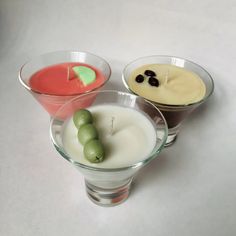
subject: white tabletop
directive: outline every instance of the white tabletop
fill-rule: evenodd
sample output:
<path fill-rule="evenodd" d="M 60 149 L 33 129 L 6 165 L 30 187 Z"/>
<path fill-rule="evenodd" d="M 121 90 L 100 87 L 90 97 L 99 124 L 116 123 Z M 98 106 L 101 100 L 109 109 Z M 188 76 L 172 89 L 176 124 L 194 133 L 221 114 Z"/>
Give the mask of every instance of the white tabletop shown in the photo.
<path fill-rule="evenodd" d="M 43 0 L 33 1 L 2 0 L 0 4 L 0 118 L 0 236 L 54 235 L 58 236 L 71 235 L 132 235 L 163 236 L 236 235 L 236 101 L 235 58 L 236 46 L 236 2 L 232 0 L 219 1 L 203 0 L 193 1 L 129 0 L 118 1 L 108 0 L 94 1 L 90 0 L 84 1 Z M 66 49 L 74 49 L 91 52 L 104 58 L 110 63 L 113 72 L 110 80 L 106 87 L 126 91 L 121 81 L 122 70 L 128 62 L 138 57 L 149 55 L 173 55 L 186 58 L 204 66 L 215 80 L 215 91 L 209 101 L 194 112 L 184 124 L 176 143 L 172 146 L 163 150 L 159 157 L 143 168 L 135 179 L 131 195 L 123 204 L 110 208 L 99 207 L 91 202 L 86 196 L 83 176 L 55 151 L 49 139 L 49 116 L 37 102 L 18 82 L 18 72 L 21 65 L 30 58 L 46 52 Z"/>

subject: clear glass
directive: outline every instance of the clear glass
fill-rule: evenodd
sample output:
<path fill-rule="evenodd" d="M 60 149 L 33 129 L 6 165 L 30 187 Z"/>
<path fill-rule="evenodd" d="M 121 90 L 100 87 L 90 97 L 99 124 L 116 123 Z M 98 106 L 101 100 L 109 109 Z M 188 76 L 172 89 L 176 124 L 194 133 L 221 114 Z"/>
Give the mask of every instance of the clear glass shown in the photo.
<path fill-rule="evenodd" d="M 138 96 L 127 93 L 116 91 L 101 91 L 97 92 L 93 92 L 79 96 L 70 101 L 60 108 L 51 121 L 50 130 L 51 139 L 56 149 L 61 155 L 63 157 L 70 162 L 84 175 L 86 187 L 86 191 L 89 198 L 95 203 L 102 206 L 113 206 L 119 204 L 125 200 L 126 200 L 129 195 L 131 182 L 135 174 L 145 165 L 158 156 L 158 155 L 164 146 L 167 138 L 167 124 L 161 112 L 151 103 Z M 143 158 L 140 162 L 127 166 L 116 168 L 100 168 L 82 164 L 72 159 L 67 153 L 63 146 L 62 138 L 63 124 L 72 116 L 73 112 L 81 108 L 85 108 L 89 106 L 108 104 L 112 104 L 132 108 L 144 113 L 152 122 L 157 136 L 155 146 L 149 156 Z"/>
<path fill-rule="evenodd" d="M 128 81 L 131 73 L 136 69 L 146 64 L 168 64 L 177 66 L 186 69 L 195 73 L 202 79 L 205 84 L 206 88 L 206 93 L 202 100 L 198 102 L 185 105 L 168 105 L 150 101 L 161 111 L 165 118 L 168 125 L 168 137 L 165 146 L 168 146 L 174 143 L 181 127 L 182 123 L 193 110 L 208 99 L 213 92 L 214 86 L 213 80 L 210 74 L 203 68 L 197 64 L 188 60 L 182 58 L 170 56 L 164 56 L 155 55 L 139 58 L 129 63 L 124 69 L 122 75 L 122 79 L 125 86 L 131 93 L 136 94 L 129 88 Z"/>
<path fill-rule="evenodd" d="M 109 80 L 111 74 L 111 70 L 109 64 L 102 58 L 93 54 L 87 52 L 73 51 L 55 51 L 57 52 L 52 52 L 41 55 L 31 60 L 23 65 L 20 70 L 19 75 L 19 79 L 21 83 L 36 99 L 47 111 L 52 117 L 60 107 L 68 101 L 77 96 L 81 94 L 79 93 L 68 96 L 64 95 L 55 95 L 37 92 L 30 87 L 29 81 L 32 75 L 36 72 L 46 67 L 62 63 L 74 62 L 78 62 L 88 64 L 100 70 L 103 74 L 105 78 L 104 83 L 99 87 L 97 87 L 92 91 L 101 89 L 105 83 Z M 89 92 L 93 90 L 89 90 L 85 92 Z"/>

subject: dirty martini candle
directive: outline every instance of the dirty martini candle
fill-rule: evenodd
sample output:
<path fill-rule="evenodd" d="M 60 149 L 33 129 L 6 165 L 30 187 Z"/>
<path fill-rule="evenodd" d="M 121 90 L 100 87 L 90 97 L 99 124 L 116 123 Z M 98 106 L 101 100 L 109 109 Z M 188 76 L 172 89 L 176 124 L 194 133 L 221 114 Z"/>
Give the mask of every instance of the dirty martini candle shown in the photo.
<path fill-rule="evenodd" d="M 50 130 L 51 139 L 56 149 L 60 154 L 64 158 L 74 165 L 84 177 L 86 190 L 88 197 L 97 204 L 103 206 L 113 206 L 121 203 L 128 198 L 134 176 L 141 168 L 149 163 L 158 156 L 163 147 L 167 137 L 167 128 L 166 123 L 161 113 L 154 105 L 142 98 L 131 94 L 118 91 L 98 91 L 79 96 L 71 100 L 59 109 L 51 121 Z M 96 97 L 91 106 L 84 108 L 77 106 L 77 101 L 90 99 L 90 95 L 96 93 Z M 73 107 L 73 114 L 61 119 L 62 116 L 69 107 Z"/>
<path fill-rule="evenodd" d="M 156 143 L 156 134 L 155 129 L 150 119 L 148 118 L 142 113 L 134 109 L 133 109 L 111 104 L 106 104 L 102 105 L 94 106 L 89 109 L 93 117 L 93 125 L 97 128 L 99 139 L 103 144 L 105 151 L 105 157 L 100 163 L 92 163 L 84 157 L 83 146 L 78 140 L 78 132 L 72 117 L 64 124 L 63 136 L 62 138 L 64 149 L 73 160 L 82 164 L 104 168 L 115 168 L 129 166 L 146 158 L 152 151 Z M 84 138 L 79 136 L 80 140 Z M 85 131 L 82 135 L 86 135 Z"/>

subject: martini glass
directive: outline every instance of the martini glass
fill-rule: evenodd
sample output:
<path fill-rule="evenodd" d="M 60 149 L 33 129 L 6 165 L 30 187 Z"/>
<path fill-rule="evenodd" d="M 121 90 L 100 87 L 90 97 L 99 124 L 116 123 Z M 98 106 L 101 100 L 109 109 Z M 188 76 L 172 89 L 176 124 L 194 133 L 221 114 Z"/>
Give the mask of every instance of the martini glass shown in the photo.
<path fill-rule="evenodd" d="M 118 91 L 100 91 L 98 92 L 91 92 L 87 94 L 78 96 L 68 102 L 59 109 L 51 120 L 50 131 L 51 139 L 56 149 L 60 154 L 83 174 L 85 181 L 86 191 L 89 198 L 95 203 L 101 206 L 113 206 L 121 203 L 126 200 L 129 195 L 131 183 L 135 174 L 144 166 L 157 157 L 164 146 L 167 138 L 167 127 L 165 119 L 161 113 L 153 104 L 138 96 Z M 65 127 L 74 112 L 82 108 L 91 108 L 100 105 L 108 105 L 131 108 L 145 115 L 146 118 L 152 123 L 155 136 L 153 149 L 145 156 L 138 157 L 138 162 L 137 160 L 128 164 L 126 163 L 128 156 L 123 159 L 122 164 L 117 165 L 112 162 L 112 166 L 100 167 L 98 162 L 96 165 L 90 164 L 86 164 L 75 157 L 69 154 L 68 149 L 65 148 Z M 87 100 L 96 93 L 95 99 L 93 101 L 89 106 L 83 106 L 89 102 Z M 122 149 L 129 150 L 129 144 L 127 143 Z M 143 149 L 147 148 L 144 144 Z M 108 158 L 112 159 L 112 155 Z M 111 108 L 112 111 L 115 108 Z"/>
<path fill-rule="evenodd" d="M 77 96 L 91 91 L 96 91 L 100 90 L 109 79 L 111 74 L 111 70 L 109 64 L 102 58 L 96 55 L 87 52 L 73 51 L 55 51 L 57 52 L 52 52 L 44 54 L 34 58 L 23 65 L 20 70 L 19 75 L 19 79 L 21 83 L 36 99 L 45 109 L 52 117 L 60 107 L 68 101 Z M 31 77 L 37 72 L 43 69 L 55 65 L 62 63 L 81 63 L 86 64 L 92 66 L 100 71 L 103 75 L 105 79 L 101 84 L 92 88 L 90 87 L 84 92 L 78 92 L 74 94 L 67 95 L 63 94 L 53 94 L 36 91 L 31 85 L 30 82 Z M 87 102 L 91 102 L 95 98 L 91 96 L 91 101 L 88 100 Z"/>
<path fill-rule="evenodd" d="M 144 65 L 151 64 L 166 64 L 172 65 L 183 68 L 196 74 L 202 79 L 206 87 L 206 92 L 204 97 L 200 101 L 186 105 L 172 105 L 164 104 L 156 102 L 149 100 L 161 111 L 165 118 L 168 126 L 168 137 L 165 146 L 169 146 L 174 143 L 180 130 L 183 121 L 187 118 L 190 113 L 200 105 L 207 101 L 207 100 L 213 92 L 214 86 L 213 80 L 210 74 L 202 67 L 195 63 L 185 59 L 177 57 L 169 56 L 163 56 L 153 55 L 155 56 L 150 56 L 139 58 L 129 63 L 124 69 L 122 75 L 122 79 L 125 86 L 131 93 L 135 94 L 135 92 L 130 89 L 128 81 L 131 74 L 134 70 Z"/>

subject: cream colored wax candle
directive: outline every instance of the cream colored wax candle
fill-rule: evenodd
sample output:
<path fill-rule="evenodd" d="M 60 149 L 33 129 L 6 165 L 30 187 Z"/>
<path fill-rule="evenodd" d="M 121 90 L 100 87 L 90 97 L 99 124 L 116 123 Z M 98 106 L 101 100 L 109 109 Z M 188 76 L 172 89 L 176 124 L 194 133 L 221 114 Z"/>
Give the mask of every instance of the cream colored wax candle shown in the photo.
<path fill-rule="evenodd" d="M 200 101 L 204 97 L 206 92 L 206 88 L 204 83 L 200 77 L 196 74 L 183 68 L 172 65 L 162 64 L 148 64 L 140 67 L 133 71 L 130 76 L 128 80 L 128 84 L 130 89 L 135 93 L 145 98 L 155 102 L 164 104 L 173 105 L 186 105 Z M 155 77 L 158 81 L 158 85 L 152 85 L 148 82 L 150 77 Z M 154 76 L 149 76 L 145 75 L 145 71 L 152 70 L 156 75 Z M 143 76 L 143 81 L 135 79 L 140 75 Z"/>

